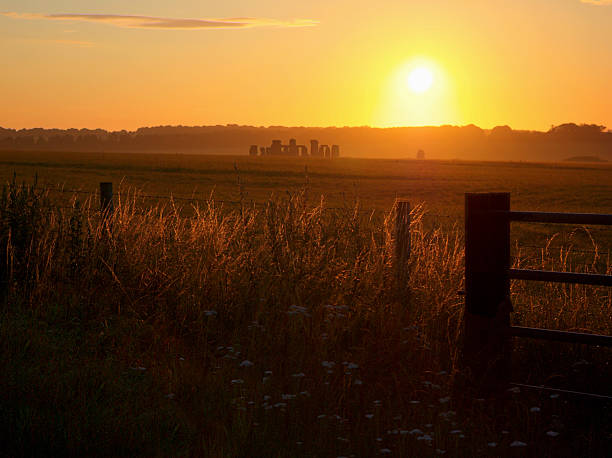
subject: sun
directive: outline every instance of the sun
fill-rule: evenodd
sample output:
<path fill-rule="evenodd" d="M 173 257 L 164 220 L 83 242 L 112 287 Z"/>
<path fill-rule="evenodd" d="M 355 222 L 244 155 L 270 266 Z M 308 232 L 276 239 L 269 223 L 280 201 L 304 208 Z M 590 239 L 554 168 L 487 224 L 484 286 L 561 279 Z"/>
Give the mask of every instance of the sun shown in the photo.
<path fill-rule="evenodd" d="M 418 67 L 411 71 L 408 77 L 408 85 L 411 90 L 416 93 L 423 93 L 430 89 L 433 83 L 434 78 L 432 72 L 428 68 L 424 67 Z"/>

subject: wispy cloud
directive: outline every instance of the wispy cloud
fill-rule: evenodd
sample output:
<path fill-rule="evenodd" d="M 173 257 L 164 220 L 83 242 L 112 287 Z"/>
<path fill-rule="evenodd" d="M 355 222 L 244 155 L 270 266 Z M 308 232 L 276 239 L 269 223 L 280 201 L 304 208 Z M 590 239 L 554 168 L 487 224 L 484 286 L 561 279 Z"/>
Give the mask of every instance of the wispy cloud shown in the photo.
<path fill-rule="evenodd" d="M 89 41 L 74 40 L 52 39 L 42 39 L 40 40 L 36 40 L 34 41 L 45 43 L 57 44 L 64 45 L 82 47 L 90 47 L 94 46 L 94 43 Z"/>
<path fill-rule="evenodd" d="M 601 5 L 599 6 L 608 5 L 612 5 L 612 0 L 579 0 L 583 3 L 595 5 Z"/>
<path fill-rule="evenodd" d="M 125 28 L 166 29 L 238 29 L 260 27 L 306 27 L 318 25 L 318 21 L 307 19 L 279 20 L 266 18 L 171 18 L 144 16 L 126 15 L 91 14 L 45 14 L 5 12 L 1 15 L 17 19 L 26 19 L 33 20 L 37 19 L 52 20 L 74 21 L 102 23 Z"/>

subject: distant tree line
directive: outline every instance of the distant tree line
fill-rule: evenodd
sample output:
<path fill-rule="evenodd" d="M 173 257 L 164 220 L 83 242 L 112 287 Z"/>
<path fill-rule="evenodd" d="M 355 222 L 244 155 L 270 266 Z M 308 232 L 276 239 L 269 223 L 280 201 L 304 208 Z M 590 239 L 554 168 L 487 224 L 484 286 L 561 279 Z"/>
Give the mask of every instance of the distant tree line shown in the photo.
<path fill-rule="evenodd" d="M 285 127 L 281 126 L 259 127 L 234 125 L 200 126 L 164 126 L 139 128 L 135 131 L 108 131 L 100 129 L 5 129 L 0 127 L 0 150 L 37 151 L 128 152 L 209 153 L 232 154 L 248 154 L 248 147 L 252 144 L 269 144 L 274 138 L 296 138 L 303 144 L 315 138 L 324 143 L 338 143 L 343 145 L 343 151 L 349 156 L 414 157 L 418 149 L 423 149 L 429 158 L 545 160 L 560 160 L 565 156 L 578 154 L 601 155 L 612 160 L 612 133 L 601 125 L 569 123 L 551 127 L 547 132 L 514 130 L 507 126 L 500 126 L 486 130 L 473 125 L 453 126 L 381 128 L 361 127 Z"/>

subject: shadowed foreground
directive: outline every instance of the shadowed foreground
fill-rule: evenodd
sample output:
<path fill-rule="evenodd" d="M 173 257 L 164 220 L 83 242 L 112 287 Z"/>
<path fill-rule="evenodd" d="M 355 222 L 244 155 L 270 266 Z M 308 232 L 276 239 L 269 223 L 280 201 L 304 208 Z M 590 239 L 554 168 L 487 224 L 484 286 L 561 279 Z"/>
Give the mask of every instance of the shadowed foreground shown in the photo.
<path fill-rule="evenodd" d="M 104 221 L 91 201 L 56 209 L 42 193 L 12 184 L 0 202 L 0 273 L 3 295 L 0 323 L 0 438 L 4 455 L 279 456 L 426 456 L 603 455 L 610 447 L 610 414 L 607 406 L 542 394 L 507 390 L 492 400 L 463 388 L 458 351 L 461 340 L 463 241 L 459 231 L 423 230 L 419 208 L 412 213 L 412 256 L 399 276 L 393 257 L 392 213 L 376 221 L 353 209 L 328 211 L 323 205 L 307 205 L 304 193 L 269 201 L 264 208 L 224 209 L 212 200 L 187 217 L 173 205 L 144 208 L 134 195 L 126 199 Z M 545 289 L 522 285 L 515 303 L 515 320 L 558 329 L 583 328 L 610 334 L 611 296 L 607 289 L 566 286 Z M 581 390 L 605 390 L 609 377 L 608 350 L 523 343 L 514 348 L 516 381 L 562 385 L 580 383 Z"/>

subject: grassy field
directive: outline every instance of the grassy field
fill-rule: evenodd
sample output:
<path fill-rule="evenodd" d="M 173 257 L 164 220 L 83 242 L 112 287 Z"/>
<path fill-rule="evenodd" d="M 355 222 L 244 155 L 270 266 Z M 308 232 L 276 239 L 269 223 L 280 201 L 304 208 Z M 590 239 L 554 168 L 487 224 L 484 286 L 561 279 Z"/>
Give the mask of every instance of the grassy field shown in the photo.
<path fill-rule="evenodd" d="M 612 209 L 612 165 L 601 164 L 388 160 L 342 158 L 336 161 L 296 158 L 253 158 L 246 156 L 206 156 L 202 155 L 0 152 L 0 179 L 7 183 L 16 174 L 19 180 L 31 182 L 36 175 L 41 186 L 97 192 L 100 181 L 113 181 L 115 194 L 138 192 L 142 195 L 179 198 L 176 203 L 189 213 L 190 204 L 180 198 L 194 198 L 204 201 L 212 196 L 219 203 L 225 202 L 226 208 L 236 208 L 238 202 L 263 204 L 273 196 L 284 196 L 307 189 L 306 200 L 308 205 L 319 205 L 322 197 L 327 208 L 353 208 L 357 202 L 364 215 L 380 220 L 391 209 L 396 198 L 408 198 L 413 206 L 422 205 L 425 211 L 424 222 L 425 228 L 463 226 L 464 196 L 465 192 L 486 192 L 505 191 L 511 193 L 512 208 L 518 210 L 610 213 Z M 535 257 L 541 253 L 536 247 L 547 247 L 558 252 L 562 246 L 572 244 L 578 248 L 592 250 L 592 240 L 606 248 L 612 244 L 612 232 L 588 227 L 589 233 L 565 226 L 524 224 L 514 223 L 513 238 L 523 247 L 521 253 Z M 50 198 L 58 202 L 67 202 L 73 194 L 52 192 Z M 160 199 L 141 199 L 142 207 L 154 206 Z M 575 262 L 592 263 L 592 256 L 578 256 Z"/>
<path fill-rule="evenodd" d="M 197 155 L 0 152 L 0 178 L 4 182 L 11 179 L 14 173 L 27 180 L 38 174 L 40 183 L 53 185 L 64 184 L 68 188 L 96 191 L 99 181 L 110 181 L 125 188 L 137 188 L 146 194 L 208 197 L 212 191 L 217 199 L 239 200 L 238 178 L 243 185 L 245 199 L 264 202 L 272 195 L 301 189 L 307 182 L 314 204 L 322 194 L 331 205 L 354 202 L 357 198 L 365 209 L 390 209 L 396 197 L 405 197 L 415 203 L 425 203 L 428 211 L 462 217 L 464 192 L 508 191 L 512 193 L 513 209 L 608 212 L 612 206 L 612 165 L 592 164 L 515 163 L 357 159 L 345 158 L 333 161 L 293 158 L 251 158 L 247 156 L 209 156 Z"/>
<path fill-rule="evenodd" d="M 114 213 L 102 221 L 95 195 L 36 191 L 10 184 L 0 201 L 0 277 L 3 297 L 0 319 L 0 456 L 441 456 L 606 456 L 612 446 L 612 417 L 609 404 L 522 390 L 485 394 L 470 390 L 459 354 L 462 336 L 463 242 L 461 220 L 464 191 L 511 190 L 515 209 L 611 212 L 612 168 L 606 166 L 353 160 L 330 162 L 184 156 L 2 153 L 0 163 L 4 181 L 38 178 L 39 186 L 95 191 L 100 181 L 113 181 L 122 194 Z M 588 330 L 612 335 L 612 296 L 609 289 L 568 285 L 537 285 L 516 282 L 512 287 L 513 323 L 566 330 Z M 512 363 L 514 381 L 609 394 L 611 351 L 583 346 L 516 341 Z M 533 231 L 517 228 L 521 243 L 545 248 L 514 247 L 515 262 L 521 266 L 612 273 L 607 234 L 571 228 L 561 233 L 551 226 Z M 393 203 L 395 196 L 409 198 L 443 219 L 415 210 L 410 230 L 413 246 L 410 262 L 399 271 L 393 252 Z M 168 201 L 133 197 L 134 189 L 148 194 L 207 197 L 214 188 L 214 196 L 186 214 Z M 217 200 L 241 200 L 266 205 L 223 206 Z M 377 218 L 353 210 L 357 200 L 364 209 L 377 209 Z"/>

